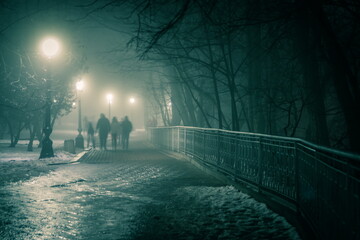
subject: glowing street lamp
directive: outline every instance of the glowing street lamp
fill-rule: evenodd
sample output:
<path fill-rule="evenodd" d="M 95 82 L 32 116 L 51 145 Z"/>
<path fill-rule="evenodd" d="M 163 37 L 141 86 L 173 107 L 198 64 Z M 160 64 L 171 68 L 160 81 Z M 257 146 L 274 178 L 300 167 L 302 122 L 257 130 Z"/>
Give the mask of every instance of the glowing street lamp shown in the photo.
<path fill-rule="evenodd" d="M 41 45 L 41 49 L 43 54 L 49 59 L 51 59 L 57 55 L 59 53 L 60 49 L 60 43 L 54 38 L 50 37 L 45 39 L 44 40 Z"/>
<path fill-rule="evenodd" d="M 85 85 L 83 80 L 79 80 L 76 84 L 76 87 L 78 95 L 78 106 L 79 104 L 78 111 L 78 133 L 79 133 L 75 140 L 75 147 L 83 149 L 84 147 L 84 139 L 81 133 L 82 133 L 81 108 L 81 93 L 84 89 Z"/>
<path fill-rule="evenodd" d="M 130 97 L 129 100 L 130 105 L 134 105 L 136 101 L 134 97 Z M 129 110 L 130 114 L 130 119 L 133 119 L 133 111 L 132 107 L 134 106 L 131 106 Z"/>
<path fill-rule="evenodd" d="M 45 135 L 42 141 L 42 147 L 40 155 L 40 158 L 54 157 L 54 154 L 52 145 L 53 141 L 49 138 L 52 132 L 51 121 L 51 103 L 52 105 L 51 96 L 51 91 L 50 93 L 51 85 L 51 60 L 59 53 L 60 49 L 60 43 L 56 39 L 51 37 L 52 38 L 47 38 L 42 41 L 41 46 L 41 50 L 45 57 L 49 60 L 48 63 L 47 72 L 48 76 L 46 78 L 47 91 L 46 98 L 46 102 L 45 119 L 43 131 L 44 135 Z"/>
<path fill-rule="evenodd" d="M 109 107 L 109 121 L 111 118 L 111 106 L 113 98 L 113 96 L 110 92 L 108 95 L 107 93 L 107 97 L 106 95 L 108 101 Z"/>

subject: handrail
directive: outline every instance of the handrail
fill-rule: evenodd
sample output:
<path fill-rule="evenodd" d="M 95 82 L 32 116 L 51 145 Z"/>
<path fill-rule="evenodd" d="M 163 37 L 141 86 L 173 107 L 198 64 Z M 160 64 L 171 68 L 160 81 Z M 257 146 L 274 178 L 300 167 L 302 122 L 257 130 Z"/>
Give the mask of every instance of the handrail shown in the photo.
<path fill-rule="evenodd" d="M 337 150 L 314 144 L 301 139 L 253 133 L 238 132 L 225 130 L 177 126 L 175 127 L 168 127 L 148 128 L 149 139 L 161 148 L 182 153 L 204 164 L 214 167 L 237 181 L 241 181 L 257 188 L 259 192 L 275 194 L 284 200 L 296 206 L 297 210 L 315 231 L 321 239 L 360 239 L 360 156 L 356 154 Z"/>
<path fill-rule="evenodd" d="M 355 153 L 344 151 L 339 150 L 312 143 L 308 141 L 299 138 L 291 137 L 280 136 L 274 135 L 270 135 L 258 133 L 244 132 L 228 130 L 212 128 L 201 128 L 189 126 L 162 126 L 160 127 L 151 127 L 148 129 L 170 129 L 177 128 L 190 129 L 199 130 L 214 131 L 218 131 L 230 133 L 243 134 L 262 137 L 268 137 L 285 140 L 292 141 L 300 142 L 313 148 L 332 153 L 348 158 L 351 158 L 355 160 L 360 162 L 360 155 Z"/>

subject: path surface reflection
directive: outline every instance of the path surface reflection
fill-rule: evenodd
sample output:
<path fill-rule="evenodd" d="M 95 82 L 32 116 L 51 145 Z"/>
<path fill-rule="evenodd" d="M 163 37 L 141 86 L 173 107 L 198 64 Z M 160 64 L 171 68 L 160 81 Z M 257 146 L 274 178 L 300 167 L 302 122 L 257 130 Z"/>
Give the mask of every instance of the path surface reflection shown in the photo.
<path fill-rule="evenodd" d="M 299 239 L 295 229 L 282 218 L 248 196 L 229 186 L 225 186 L 220 182 L 197 169 L 187 162 L 173 159 L 154 150 L 139 145 L 131 151 L 125 152 L 118 151 L 92 152 L 89 157 L 80 163 L 60 166 L 54 171 L 26 181 L 4 186 L 0 190 L 1 227 L 0 235 L 1 239 L 236 239 L 240 238 L 253 239 Z"/>

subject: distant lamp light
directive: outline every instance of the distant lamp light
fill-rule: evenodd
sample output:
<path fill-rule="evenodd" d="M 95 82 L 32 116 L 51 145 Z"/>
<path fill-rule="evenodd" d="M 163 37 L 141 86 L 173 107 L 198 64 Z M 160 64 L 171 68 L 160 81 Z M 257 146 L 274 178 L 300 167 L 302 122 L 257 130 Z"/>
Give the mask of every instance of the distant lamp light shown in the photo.
<path fill-rule="evenodd" d="M 59 41 L 58 42 L 55 38 L 49 37 L 51 38 L 47 38 L 42 42 L 41 47 L 41 49 L 44 55 L 50 59 L 52 58 L 58 54 L 60 50 L 60 46 Z"/>
<path fill-rule="evenodd" d="M 109 114 L 108 112 L 109 119 L 111 119 L 111 107 L 113 96 L 110 92 L 109 95 L 108 93 L 106 97 L 108 101 Z"/>
<path fill-rule="evenodd" d="M 109 104 L 112 104 L 113 95 L 111 94 L 107 94 L 107 96 L 106 96 Z"/>
<path fill-rule="evenodd" d="M 85 87 L 85 84 L 83 80 L 81 80 L 77 82 L 76 85 L 76 89 L 79 91 L 83 91 Z"/>
<path fill-rule="evenodd" d="M 72 105 L 74 108 L 76 106 L 76 102 L 73 102 Z"/>
<path fill-rule="evenodd" d="M 129 100 L 129 101 L 131 104 L 135 103 L 135 98 L 131 97 Z"/>
<path fill-rule="evenodd" d="M 57 100 L 55 99 L 52 101 L 55 103 L 57 103 Z"/>

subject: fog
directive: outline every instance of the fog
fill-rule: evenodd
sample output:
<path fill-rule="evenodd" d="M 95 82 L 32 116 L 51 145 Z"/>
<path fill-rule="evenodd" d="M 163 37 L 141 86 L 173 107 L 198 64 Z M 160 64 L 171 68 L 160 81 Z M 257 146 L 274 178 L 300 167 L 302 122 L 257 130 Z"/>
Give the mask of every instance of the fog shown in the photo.
<path fill-rule="evenodd" d="M 1 62 L 1 123 L 5 133 L 14 139 L 17 131 L 22 131 L 23 125 L 39 129 L 43 122 L 39 117 L 44 115 L 49 98 L 58 102 L 50 107 L 55 130 L 63 129 L 77 131 L 78 106 L 72 107 L 73 102 L 78 102 L 75 84 L 81 78 L 85 83 L 85 90 L 81 93 L 83 122 L 85 117 L 95 124 L 101 112 L 108 116 L 109 107 L 105 96 L 110 93 L 114 96 L 110 115 L 121 118 L 128 114 L 136 129 L 144 129 L 146 125 L 171 126 L 180 125 L 231 130 L 301 138 L 314 143 L 339 149 L 358 152 L 360 128 L 359 123 L 359 77 L 357 73 L 359 58 L 359 44 L 358 19 L 359 5 L 350 0 L 340 6 L 333 1 L 310 5 L 303 1 L 278 0 L 274 1 L 192 1 L 103 1 L 24 1 L 1 1 L 0 47 Z M 55 36 L 61 44 L 61 53 L 48 62 L 39 50 L 39 43 L 47 36 Z M 131 96 L 136 99 L 135 105 L 128 102 Z"/>

